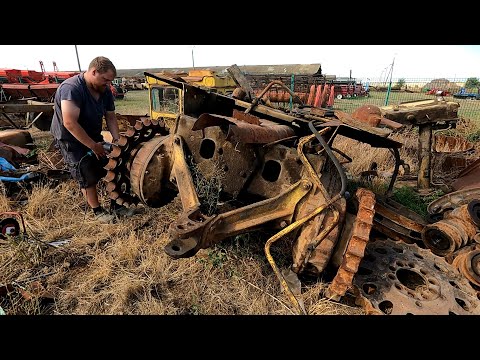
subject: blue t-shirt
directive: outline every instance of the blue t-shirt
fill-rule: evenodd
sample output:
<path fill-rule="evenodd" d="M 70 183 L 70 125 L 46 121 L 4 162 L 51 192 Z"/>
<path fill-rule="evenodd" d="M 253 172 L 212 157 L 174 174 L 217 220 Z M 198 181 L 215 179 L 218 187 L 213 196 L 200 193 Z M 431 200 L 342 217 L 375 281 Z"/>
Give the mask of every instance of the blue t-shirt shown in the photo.
<path fill-rule="evenodd" d="M 61 109 L 61 100 L 72 100 L 80 109 L 78 123 L 95 142 L 99 142 L 103 140 L 101 133 L 102 129 L 102 120 L 107 111 L 115 111 L 114 98 L 109 87 L 100 96 L 98 100 L 94 98 L 88 89 L 84 77 L 84 73 L 80 73 L 62 82 L 56 91 L 54 103 L 54 113 L 50 130 L 56 140 L 60 140 L 67 143 L 72 150 L 77 150 L 88 151 L 88 148 L 82 144 L 64 127 Z"/>

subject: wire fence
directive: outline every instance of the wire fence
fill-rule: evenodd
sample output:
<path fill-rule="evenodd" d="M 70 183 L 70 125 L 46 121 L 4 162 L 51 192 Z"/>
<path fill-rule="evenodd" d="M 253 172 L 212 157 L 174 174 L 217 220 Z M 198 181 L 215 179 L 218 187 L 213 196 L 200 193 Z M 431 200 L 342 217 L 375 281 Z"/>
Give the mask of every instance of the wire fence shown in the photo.
<path fill-rule="evenodd" d="M 303 99 L 307 98 L 311 87 L 323 84 L 335 84 L 335 94 L 333 108 L 351 113 L 357 108 L 365 104 L 370 104 L 378 106 L 382 106 L 418 100 L 436 99 L 441 96 L 445 101 L 454 101 L 460 104 L 458 116 L 472 120 L 480 121 L 480 88 L 464 88 L 468 78 L 401 78 L 390 81 L 386 79 L 364 78 L 351 79 L 347 78 L 327 79 L 309 77 L 305 79 L 298 77 L 278 78 L 293 90 Z M 258 85 L 254 81 L 252 85 Z M 273 77 L 268 78 L 270 82 Z M 263 89 L 264 86 L 257 86 Z"/>
<path fill-rule="evenodd" d="M 418 100 L 434 99 L 440 96 L 447 101 L 454 101 L 460 103 L 459 112 L 459 116 L 473 120 L 480 121 L 480 89 L 476 88 L 465 88 L 466 78 L 451 79 L 443 78 L 439 79 L 425 78 L 392 79 L 391 83 L 381 79 L 367 79 L 357 79 L 357 83 L 359 83 L 368 90 L 364 96 L 351 96 L 339 98 L 335 98 L 333 108 L 348 112 L 352 112 L 358 107 L 366 103 L 378 106 L 382 106 L 386 105 Z"/>

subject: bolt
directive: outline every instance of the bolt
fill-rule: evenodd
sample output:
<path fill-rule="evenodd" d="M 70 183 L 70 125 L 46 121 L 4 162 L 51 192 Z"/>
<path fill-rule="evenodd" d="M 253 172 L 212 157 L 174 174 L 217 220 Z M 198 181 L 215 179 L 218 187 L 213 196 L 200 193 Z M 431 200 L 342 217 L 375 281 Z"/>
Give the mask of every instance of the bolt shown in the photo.
<path fill-rule="evenodd" d="M 311 184 L 309 183 L 305 183 L 303 187 L 304 187 L 305 190 L 309 190 L 311 188 Z"/>

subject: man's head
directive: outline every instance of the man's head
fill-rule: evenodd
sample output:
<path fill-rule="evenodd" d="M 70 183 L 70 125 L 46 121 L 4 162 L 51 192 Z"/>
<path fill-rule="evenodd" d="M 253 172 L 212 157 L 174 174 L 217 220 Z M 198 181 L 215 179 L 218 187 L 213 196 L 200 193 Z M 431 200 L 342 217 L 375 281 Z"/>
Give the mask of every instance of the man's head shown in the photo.
<path fill-rule="evenodd" d="M 89 65 L 87 72 L 85 74 L 85 78 L 91 87 L 98 92 L 103 93 L 109 86 L 116 76 L 117 72 L 115 67 L 111 61 L 107 57 L 100 56 L 93 59 Z"/>

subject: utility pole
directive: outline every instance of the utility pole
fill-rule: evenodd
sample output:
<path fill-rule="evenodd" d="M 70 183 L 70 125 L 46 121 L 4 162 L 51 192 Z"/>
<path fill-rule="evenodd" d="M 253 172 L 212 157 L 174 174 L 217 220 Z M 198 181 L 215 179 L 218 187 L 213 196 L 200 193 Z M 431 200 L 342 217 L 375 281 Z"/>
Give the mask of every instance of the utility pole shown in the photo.
<path fill-rule="evenodd" d="M 81 68 L 78 54 L 77 45 L 75 45 L 75 48 L 78 65 L 80 73 L 81 72 Z"/>
<path fill-rule="evenodd" d="M 193 46 L 192 49 L 192 61 L 193 69 L 195 69 L 194 60 L 194 50 L 195 46 Z"/>
<path fill-rule="evenodd" d="M 391 90 L 392 81 L 393 71 L 394 63 L 395 59 L 395 55 L 394 57 L 391 65 L 390 74 L 390 78 L 388 87 L 384 106 L 388 105 L 389 97 Z"/>

